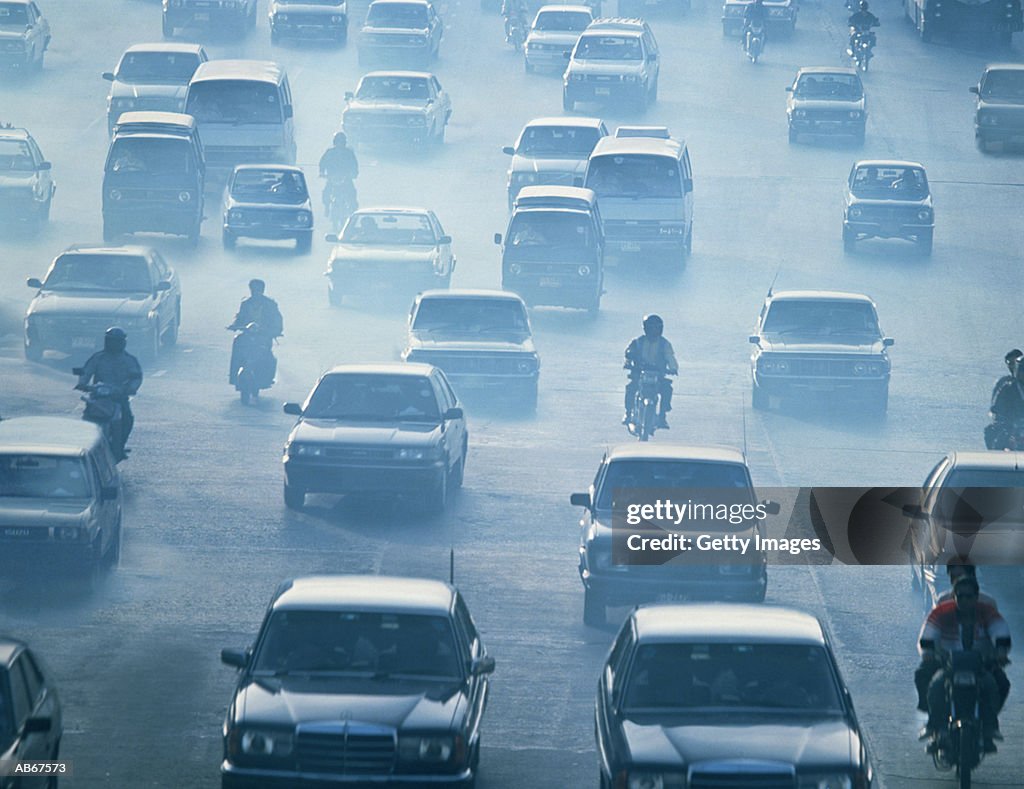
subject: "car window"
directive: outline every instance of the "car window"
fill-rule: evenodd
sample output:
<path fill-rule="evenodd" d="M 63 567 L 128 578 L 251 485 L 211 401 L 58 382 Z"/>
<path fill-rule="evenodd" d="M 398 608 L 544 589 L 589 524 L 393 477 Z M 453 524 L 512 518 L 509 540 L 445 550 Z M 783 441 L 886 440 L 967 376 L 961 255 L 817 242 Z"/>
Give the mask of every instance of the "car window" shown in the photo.
<path fill-rule="evenodd" d="M 341 237 L 343 243 L 395 245 L 432 245 L 436 243 L 436 237 L 428 217 L 424 214 L 373 212 L 359 212 L 351 216 L 344 227 Z"/>
<path fill-rule="evenodd" d="M 2 454 L 0 458 L 0 497 L 31 498 L 49 498 L 70 499 L 91 497 L 89 474 L 82 458 L 39 455 Z"/>
<path fill-rule="evenodd" d="M 583 32 L 592 20 L 591 14 L 582 12 L 554 11 L 547 11 L 538 14 L 532 29 L 540 31 Z"/>
<path fill-rule="evenodd" d="M 36 167 L 31 148 L 26 140 L 15 139 L 0 139 L 0 174 L 5 171 L 26 172 L 34 171 Z"/>
<path fill-rule="evenodd" d="M 447 616 L 395 613 L 317 610 L 309 611 L 278 610 L 271 614 L 252 662 L 254 675 L 310 674 L 345 675 L 370 679 L 408 678 L 460 679 L 463 673 L 451 623 Z"/>
<path fill-rule="evenodd" d="M 117 79 L 123 82 L 134 83 L 152 83 L 187 84 L 200 63 L 196 53 L 166 52 L 148 52 L 140 51 L 125 53 L 118 66 Z"/>
<path fill-rule="evenodd" d="M 546 249 L 569 247 L 592 247 L 595 243 L 592 223 L 589 215 L 556 211 L 528 211 L 516 213 L 513 217 L 507 236 L 507 245 L 513 247 L 540 247 Z"/>
<path fill-rule="evenodd" d="M 924 171 L 918 168 L 895 166 L 880 166 L 870 165 L 857 168 L 854 173 L 851 186 L 852 193 L 859 197 L 881 199 L 899 199 L 918 200 L 928 196 L 928 186 Z"/>
<path fill-rule="evenodd" d="M 438 422 L 440 418 L 435 392 L 428 378 L 424 376 L 361 374 L 330 374 L 323 378 L 310 397 L 303 412 L 304 418 L 343 419 L 358 421 L 421 421 Z"/>
<path fill-rule="evenodd" d="M 614 692 L 618 694 L 620 690 L 617 685 L 627 666 L 627 662 L 633 646 L 634 641 L 632 629 L 632 619 L 628 617 L 611 649 L 606 664 L 606 684 Z"/>
<path fill-rule="evenodd" d="M 451 298 L 440 297 L 422 299 L 411 329 L 440 335 L 461 335 L 522 336 L 530 334 L 529 322 L 523 304 L 517 300 L 505 298 Z"/>
<path fill-rule="evenodd" d="M 165 280 L 170 278 L 170 270 L 165 260 L 157 253 L 153 253 L 152 261 L 156 269 L 159 280 Z"/>
<path fill-rule="evenodd" d="M 115 480 L 115 469 L 111 463 L 111 459 L 108 453 L 104 451 L 94 451 L 91 456 L 97 468 L 101 484 L 105 486 L 113 484 Z"/>
<path fill-rule="evenodd" d="M 771 304 L 763 324 L 763 331 L 767 334 L 810 336 L 834 336 L 853 335 L 876 338 L 881 336 L 873 306 L 869 302 L 829 300 L 825 301 L 795 300 L 774 300 Z"/>
<path fill-rule="evenodd" d="M 39 702 L 43 686 L 42 678 L 36 667 L 32 663 L 26 652 L 22 652 L 15 663 L 15 669 L 21 671 L 30 703 L 30 706 L 33 710 Z"/>
<path fill-rule="evenodd" d="M 600 138 L 599 129 L 588 127 L 543 126 L 530 126 L 524 130 L 516 150 L 516 154 L 531 156 L 567 156 L 585 158 L 590 155 Z"/>
<path fill-rule="evenodd" d="M 642 59 L 641 41 L 639 37 L 586 35 L 580 38 L 577 44 L 574 57 L 583 60 L 593 59 L 601 60 L 633 61 Z"/>
<path fill-rule="evenodd" d="M 367 17 L 367 24 L 376 27 L 387 27 L 411 29 L 424 29 L 428 27 L 431 19 L 428 13 L 429 6 L 417 4 L 408 4 L 388 3 L 382 4 L 374 3 L 369 6 Z"/>
<path fill-rule="evenodd" d="M 981 97 L 988 98 L 1024 99 L 1024 70 L 994 70 L 988 72 L 984 77 L 981 88 Z"/>
<path fill-rule="evenodd" d="M 639 645 L 633 660 L 622 706 L 629 710 L 661 710 L 742 708 L 776 711 L 842 713 L 839 689 L 828 654 L 823 647 L 808 645 L 751 643 L 658 643 Z"/>
<path fill-rule="evenodd" d="M 1017 529 L 1024 525 L 1024 470 L 1000 469 L 975 469 L 954 467 L 950 471 L 934 499 L 932 513 L 949 524 L 952 531 L 974 533 L 979 529 L 998 522 L 1001 528 L 1011 527 Z"/>
<path fill-rule="evenodd" d="M 153 285 L 147 259 L 139 256 L 80 253 L 65 253 L 55 260 L 44 282 L 44 289 L 59 291 L 108 291 L 134 293 L 152 293 Z"/>
<path fill-rule="evenodd" d="M 425 78 L 383 76 L 379 77 L 365 77 L 360 83 L 357 93 L 357 98 L 365 99 L 425 100 L 431 98 L 429 81 Z"/>
<path fill-rule="evenodd" d="M 449 407 L 454 407 L 458 405 L 458 400 L 451 386 L 446 377 L 442 373 L 439 377 L 443 388 L 446 394 L 446 397 L 450 405 Z"/>
<path fill-rule="evenodd" d="M 0 751 L 5 750 L 12 737 L 13 729 L 13 710 L 8 687 L 6 668 L 0 667 Z"/>
<path fill-rule="evenodd" d="M 115 138 L 108 154 L 105 170 L 109 173 L 132 175 L 141 178 L 152 176 L 191 174 L 195 166 L 193 145 L 189 139 L 161 139 L 133 137 Z"/>
<path fill-rule="evenodd" d="M 28 25 L 30 22 L 28 6 L 20 3 L 0 3 L 0 26 L 5 26 Z"/>
<path fill-rule="evenodd" d="M 300 205 L 308 199 L 307 185 L 302 173 L 290 170 L 266 169 L 245 169 L 236 172 L 232 181 L 231 192 L 232 197 L 241 201 L 260 202 L 290 205 Z"/>
<path fill-rule="evenodd" d="M 16 663 L 8 674 L 11 694 L 14 727 L 14 731 L 20 731 L 26 720 L 31 714 L 33 707 L 32 699 L 22 673 Z"/>
<path fill-rule="evenodd" d="M 432 77 L 431 80 L 436 93 L 441 93 L 443 89 L 442 89 L 441 85 L 436 77 Z"/>
<path fill-rule="evenodd" d="M 718 463 L 683 460 L 638 460 L 624 459 L 610 462 L 597 494 L 597 509 L 609 510 L 617 507 L 616 496 L 621 495 L 630 500 L 634 500 L 636 491 L 647 489 L 683 488 L 694 492 L 705 489 L 714 490 L 716 503 L 752 503 L 753 492 L 748 472 L 744 466 L 734 463 Z"/>
<path fill-rule="evenodd" d="M 281 104 L 282 95 L 288 102 L 284 84 L 279 92 L 277 84 L 255 81 L 222 79 L 198 82 L 190 85 L 187 96 L 186 113 L 191 115 L 200 123 L 223 123 L 240 124 L 257 123 L 280 124 L 283 119 Z"/>

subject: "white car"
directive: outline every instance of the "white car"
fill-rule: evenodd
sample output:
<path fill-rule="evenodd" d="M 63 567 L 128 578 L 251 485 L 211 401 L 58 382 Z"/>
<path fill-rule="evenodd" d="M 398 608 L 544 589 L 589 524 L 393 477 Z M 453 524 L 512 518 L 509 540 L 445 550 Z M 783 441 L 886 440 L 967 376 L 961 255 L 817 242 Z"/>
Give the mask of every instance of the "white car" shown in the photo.
<path fill-rule="evenodd" d="M 452 109 L 450 97 L 433 73 L 412 71 L 376 71 L 367 74 L 361 79 L 356 91 L 344 94 L 346 103 L 342 116 L 342 126 L 351 143 L 358 144 L 407 143 L 415 145 L 442 144 Z"/>
<path fill-rule="evenodd" d="M 545 5 L 539 9 L 534 19 L 527 37 L 524 49 L 525 71 L 529 73 L 539 69 L 551 69 L 560 72 L 565 70 L 567 56 L 572 50 L 581 34 L 593 20 L 593 13 L 588 5 Z"/>

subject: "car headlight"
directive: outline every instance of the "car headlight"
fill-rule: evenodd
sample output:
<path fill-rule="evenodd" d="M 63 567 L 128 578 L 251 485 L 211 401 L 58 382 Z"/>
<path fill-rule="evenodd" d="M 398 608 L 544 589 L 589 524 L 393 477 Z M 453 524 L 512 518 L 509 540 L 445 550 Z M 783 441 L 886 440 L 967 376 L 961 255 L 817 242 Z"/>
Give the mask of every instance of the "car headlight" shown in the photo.
<path fill-rule="evenodd" d="M 513 275 L 518 275 L 522 273 L 522 266 L 517 263 L 511 263 L 509 266 L 509 272 Z"/>
<path fill-rule="evenodd" d="M 781 374 L 785 374 L 789 372 L 789 363 L 784 360 L 777 360 L 775 363 L 775 368 L 777 372 Z"/>
<path fill-rule="evenodd" d="M 57 541 L 68 542 L 73 542 L 79 540 L 80 530 L 78 526 L 59 526 L 54 529 L 54 536 Z"/>
<path fill-rule="evenodd" d="M 798 109 L 793 112 L 795 117 L 802 118 L 806 117 L 807 113 L 805 109 Z"/>
<path fill-rule="evenodd" d="M 518 373 L 534 373 L 539 367 L 539 360 L 535 357 L 530 358 L 524 358 L 518 361 L 517 366 Z"/>
<path fill-rule="evenodd" d="M 179 202 L 184 203 L 188 203 L 192 198 L 191 192 L 185 191 L 181 191 L 178 195 Z"/>
<path fill-rule="evenodd" d="M 122 194 L 119 190 L 115 189 L 110 189 L 108 192 L 108 198 L 114 201 L 118 201 L 122 199 Z"/>
<path fill-rule="evenodd" d="M 344 17 L 339 15 L 334 15 L 330 17 L 331 24 L 340 24 L 344 19 Z"/>
<path fill-rule="evenodd" d="M 863 213 L 861 208 L 855 206 L 850 208 L 849 212 L 849 216 L 853 218 L 859 218 Z"/>
<path fill-rule="evenodd" d="M 994 126 L 998 123 L 996 115 L 992 114 L 985 114 L 980 117 L 980 123 L 983 125 Z"/>
<path fill-rule="evenodd" d="M 398 753 L 400 761 L 411 762 L 421 762 L 439 764 L 448 762 L 460 754 L 462 738 L 452 735 L 442 735 L 440 736 L 414 736 L 400 737 L 398 743 Z"/>
<path fill-rule="evenodd" d="M 229 755 L 236 758 L 240 756 L 252 758 L 286 758 L 292 754 L 294 747 L 294 737 L 292 731 L 279 731 L 241 728 L 229 731 L 228 743 Z"/>
<path fill-rule="evenodd" d="M 512 175 L 513 182 L 522 185 L 534 183 L 537 179 L 536 174 L 527 172 L 514 172 Z"/>
<path fill-rule="evenodd" d="M 785 374 L 789 372 L 789 363 L 784 360 L 778 360 L 762 356 L 758 361 L 758 366 L 761 372 L 770 373 Z"/>
<path fill-rule="evenodd" d="M 229 220 L 236 221 L 241 221 L 243 217 L 243 213 L 239 210 L 232 210 L 228 212 L 228 216 Z"/>
<path fill-rule="evenodd" d="M 296 214 L 295 220 L 298 224 L 302 225 L 306 225 L 310 224 L 311 220 L 311 215 L 307 212 L 301 211 Z"/>
<path fill-rule="evenodd" d="M 851 789 L 852 785 L 852 781 L 849 775 L 841 774 L 821 774 L 817 775 L 800 776 L 798 784 L 799 789 Z"/>
<path fill-rule="evenodd" d="M 324 447 L 317 444 L 292 442 L 287 448 L 288 455 L 292 457 L 319 457 L 324 455 Z"/>
<path fill-rule="evenodd" d="M 639 79 L 637 75 L 625 74 L 620 76 L 621 81 L 631 83 L 635 82 Z"/>
<path fill-rule="evenodd" d="M 222 7 L 226 9 L 232 9 L 237 8 L 238 4 L 237 0 L 222 0 Z"/>
<path fill-rule="evenodd" d="M 276 21 L 283 22 L 287 22 L 288 20 L 288 15 L 283 13 L 278 13 L 276 16 Z"/>
<path fill-rule="evenodd" d="M 857 376 L 862 376 L 868 374 L 868 365 L 864 362 L 858 362 L 853 365 L 853 374 Z"/>
<path fill-rule="evenodd" d="M 438 448 L 402 448 L 395 451 L 395 457 L 400 460 L 409 460 L 413 461 L 424 460 L 440 460 L 443 456 L 443 452 Z"/>
<path fill-rule="evenodd" d="M 932 213 L 930 209 L 925 208 L 920 210 L 917 215 L 918 219 L 922 221 L 929 221 L 932 217 Z"/>
<path fill-rule="evenodd" d="M 419 36 L 409 36 L 407 39 L 407 43 L 418 45 L 426 45 L 426 38 Z"/>
<path fill-rule="evenodd" d="M 574 81 L 581 81 L 585 79 L 585 75 L 581 73 L 570 73 L 570 79 Z"/>
<path fill-rule="evenodd" d="M 584 277 L 589 276 L 591 272 L 590 266 L 586 265 L 580 265 L 577 270 L 578 276 Z"/>
<path fill-rule="evenodd" d="M 131 110 L 135 105 L 135 100 L 131 98 L 115 98 L 112 102 L 112 106 L 117 110 Z"/>
<path fill-rule="evenodd" d="M 863 113 L 859 110 L 853 110 L 849 112 L 849 117 L 852 119 L 859 119 Z"/>

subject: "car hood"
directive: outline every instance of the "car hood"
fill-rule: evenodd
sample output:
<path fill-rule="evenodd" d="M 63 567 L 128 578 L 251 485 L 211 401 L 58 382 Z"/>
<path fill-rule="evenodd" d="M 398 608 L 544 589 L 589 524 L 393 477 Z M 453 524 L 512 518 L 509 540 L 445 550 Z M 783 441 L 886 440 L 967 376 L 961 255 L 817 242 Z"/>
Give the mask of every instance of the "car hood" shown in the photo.
<path fill-rule="evenodd" d="M 759 760 L 797 765 L 827 766 L 832 765 L 850 765 L 856 752 L 854 745 L 855 736 L 846 721 L 839 717 L 807 717 L 760 715 L 745 713 L 742 718 L 734 713 L 719 715 L 701 712 L 698 723 L 693 722 L 694 716 L 672 720 L 666 715 L 637 716 L 622 722 L 622 730 L 634 763 L 646 763 L 691 765 L 699 762 L 741 760 Z"/>
<path fill-rule="evenodd" d="M 24 25 L 0 25 L 0 40 L 8 40 L 27 39 L 28 33 Z"/>
<path fill-rule="evenodd" d="M 285 204 L 273 202 L 243 201 L 227 196 L 224 202 L 225 210 L 236 209 L 255 209 L 288 212 L 294 212 L 304 210 L 311 210 L 310 200 L 307 198 L 302 202 L 291 204 Z"/>
<path fill-rule="evenodd" d="M 146 315 L 150 310 L 153 299 L 149 294 L 99 294 L 84 291 L 75 293 L 74 295 L 49 291 L 42 291 L 32 301 L 28 309 L 29 315 L 55 316 L 67 314 L 82 316 L 139 317 Z"/>
<path fill-rule="evenodd" d="M 0 496 L 0 527 L 13 526 L 33 527 L 37 526 L 74 525 L 86 518 L 91 502 L 87 499 L 64 499 L 57 501 L 52 499 Z"/>
<path fill-rule="evenodd" d="M 293 429 L 289 441 L 330 443 L 336 445 L 369 445 L 383 447 L 430 447 L 437 443 L 440 428 L 438 424 L 415 422 L 374 422 L 366 421 L 317 419 L 302 419 Z"/>
<path fill-rule="evenodd" d="M 254 146 L 281 146 L 283 138 L 283 124 L 250 124 L 238 125 L 222 122 L 203 121 L 199 123 L 201 136 L 204 146 L 231 148 Z"/>
<path fill-rule="evenodd" d="M 433 246 L 398 247 L 394 246 L 366 244 L 350 244 L 342 243 L 336 245 L 331 254 L 331 262 L 338 260 L 370 260 L 381 263 L 419 262 L 432 260 L 437 248 Z"/>
<path fill-rule="evenodd" d="M 511 167 L 513 172 L 548 173 L 569 173 L 582 176 L 587 166 L 588 158 L 573 158 L 556 156 L 546 157 L 517 155 L 513 156 Z"/>
<path fill-rule="evenodd" d="M 361 31 L 363 34 L 400 35 L 417 35 L 426 37 L 429 33 L 429 28 L 405 28 L 383 27 L 375 27 L 371 25 L 364 25 Z"/>
<path fill-rule="evenodd" d="M 784 337 L 768 335 L 762 338 L 760 344 L 761 349 L 766 352 L 798 352 L 804 354 L 816 353 L 823 354 L 869 355 L 877 356 L 883 353 L 883 346 L 881 340 L 866 341 L 852 338 L 843 342 L 837 338 L 830 341 L 826 339 L 815 337 L 788 336 Z"/>
<path fill-rule="evenodd" d="M 166 82 L 160 83 L 129 83 L 116 81 L 111 84 L 110 98 L 163 98 L 184 100 L 187 89 L 187 84 L 178 84 Z"/>
<path fill-rule="evenodd" d="M 342 4 L 331 6 L 297 3 L 271 3 L 271 13 L 299 13 L 307 15 L 334 16 L 345 12 L 346 6 Z"/>
<path fill-rule="evenodd" d="M 335 722 L 367 723 L 390 727 L 414 729 L 449 728 L 465 698 L 458 681 L 392 680 L 376 681 L 342 677 L 286 677 L 282 678 L 254 678 L 240 688 L 236 696 L 237 708 L 246 724 L 293 725 L 300 723 Z"/>
<path fill-rule="evenodd" d="M 614 61 L 589 59 L 589 60 L 573 58 L 569 66 L 569 73 L 584 73 L 592 75 L 602 75 L 617 76 L 621 74 L 638 74 L 643 70 L 644 60 L 618 60 Z"/>
<path fill-rule="evenodd" d="M 847 201 L 851 204 L 855 204 L 862 207 L 878 206 L 879 207 L 900 207 L 904 206 L 911 207 L 933 207 L 932 199 L 930 194 L 924 198 L 919 200 L 905 199 L 863 198 L 857 196 L 851 192 L 848 192 Z"/>
<path fill-rule="evenodd" d="M 1015 111 L 1020 111 L 1024 106 L 1024 98 L 1017 99 L 1009 97 L 994 97 L 990 98 L 982 98 L 977 101 L 978 109 L 992 110 L 995 109 L 1005 109 Z"/>
<path fill-rule="evenodd" d="M 564 31 L 539 31 L 535 30 L 530 32 L 527 38 L 527 43 L 534 42 L 552 44 L 560 44 L 572 48 L 582 34 L 580 32 Z"/>
<path fill-rule="evenodd" d="M 428 100 L 403 100 L 390 98 L 386 99 L 354 99 L 349 103 L 344 112 L 355 111 L 386 112 L 411 112 L 420 113 L 426 110 L 428 106 Z"/>
<path fill-rule="evenodd" d="M 37 171 L 20 171 L 18 172 L 8 172 L 0 175 L 0 189 L 32 187 L 38 175 Z"/>
<path fill-rule="evenodd" d="M 408 340 L 408 350 L 414 350 L 426 352 L 464 353 L 489 353 L 493 354 L 512 353 L 536 353 L 532 338 L 528 337 L 519 342 L 508 340 L 455 339 L 447 338 L 443 339 L 431 338 L 429 334 L 412 332 Z"/>
<path fill-rule="evenodd" d="M 790 105 L 792 109 L 800 109 L 812 111 L 823 110 L 864 110 L 865 102 L 863 97 L 857 100 L 841 99 L 831 99 L 827 100 L 819 99 L 804 99 L 793 96 L 790 100 Z"/>

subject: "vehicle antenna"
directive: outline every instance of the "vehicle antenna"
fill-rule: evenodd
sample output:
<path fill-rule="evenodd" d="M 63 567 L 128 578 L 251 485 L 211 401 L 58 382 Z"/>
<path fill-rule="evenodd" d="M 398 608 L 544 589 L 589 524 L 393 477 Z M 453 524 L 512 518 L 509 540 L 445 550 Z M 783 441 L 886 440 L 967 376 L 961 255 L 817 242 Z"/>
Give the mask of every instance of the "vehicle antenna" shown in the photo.
<path fill-rule="evenodd" d="M 769 286 L 766 296 L 768 297 L 772 296 L 774 285 L 778 277 L 781 270 L 781 264 L 775 274 Z"/>
<path fill-rule="evenodd" d="M 454 586 L 454 546 L 450 547 L 449 576 L 449 581 L 450 585 Z"/>

